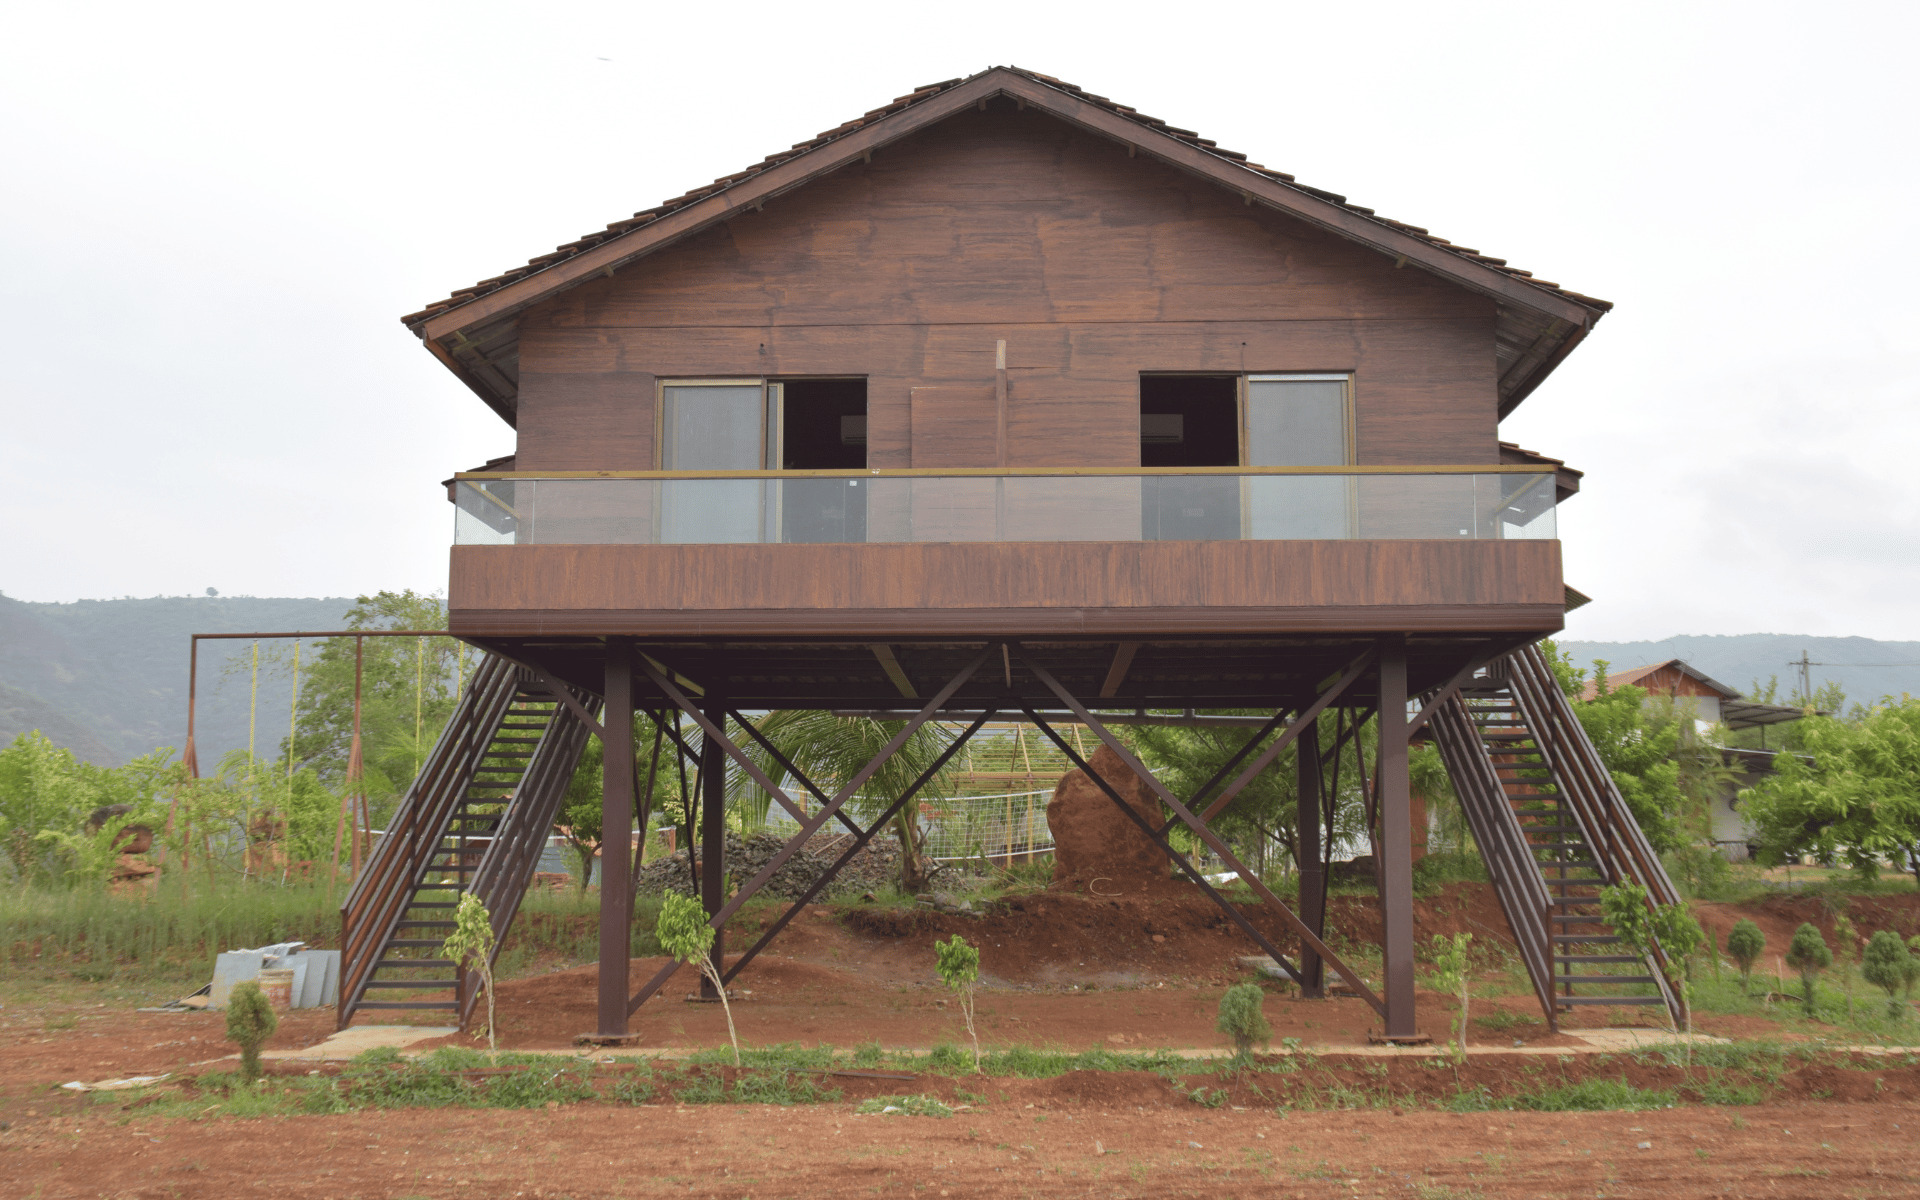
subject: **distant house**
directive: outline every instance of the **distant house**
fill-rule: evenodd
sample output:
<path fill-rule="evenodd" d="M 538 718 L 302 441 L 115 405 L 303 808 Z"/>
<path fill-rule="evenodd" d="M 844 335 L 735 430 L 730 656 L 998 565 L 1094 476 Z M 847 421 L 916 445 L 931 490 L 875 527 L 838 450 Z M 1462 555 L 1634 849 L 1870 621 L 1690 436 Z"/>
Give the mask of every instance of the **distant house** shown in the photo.
<path fill-rule="evenodd" d="M 1715 846 L 1736 862 L 1751 856 L 1754 835 L 1738 808 L 1738 793 L 1771 774 L 1775 752 L 1765 749 L 1765 727 L 1799 719 L 1807 714 L 1803 708 L 1761 703 L 1749 700 L 1679 658 L 1608 674 L 1606 681 L 1609 692 L 1629 685 L 1647 690 L 1649 702 L 1655 697 L 1691 702 L 1698 730 L 1717 723 L 1731 730 L 1761 728 L 1762 749 L 1722 749 L 1721 753 L 1741 776 L 1715 797 L 1712 807 L 1712 835 Z M 1588 682 L 1580 698 L 1591 701 L 1598 693 L 1597 682 Z"/>

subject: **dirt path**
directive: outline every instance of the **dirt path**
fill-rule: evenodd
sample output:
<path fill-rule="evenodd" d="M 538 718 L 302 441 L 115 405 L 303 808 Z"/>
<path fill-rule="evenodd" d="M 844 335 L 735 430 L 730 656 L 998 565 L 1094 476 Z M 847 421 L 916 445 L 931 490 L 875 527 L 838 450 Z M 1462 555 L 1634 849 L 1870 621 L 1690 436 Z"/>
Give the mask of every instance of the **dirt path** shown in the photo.
<path fill-rule="evenodd" d="M 1920 1108 L 1887 1104 L 1798 1104 L 1742 1109 L 1684 1108 L 1661 1113 L 1471 1114 L 1328 1112 L 1293 1114 L 1103 1106 L 1040 1096 L 941 1119 L 855 1115 L 849 1106 L 618 1109 L 591 1105 L 533 1112 L 417 1110 L 275 1120 L 30 1121 L 0 1135 L 0 1171 L 9 1194 L 41 1198 L 430 1197 L 596 1198 L 667 1194 L 713 1198 L 868 1196 L 976 1197 L 1079 1196 L 1333 1197 L 1337 1196 L 1486 1197 L 1909 1197 L 1920 1193 Z"/>

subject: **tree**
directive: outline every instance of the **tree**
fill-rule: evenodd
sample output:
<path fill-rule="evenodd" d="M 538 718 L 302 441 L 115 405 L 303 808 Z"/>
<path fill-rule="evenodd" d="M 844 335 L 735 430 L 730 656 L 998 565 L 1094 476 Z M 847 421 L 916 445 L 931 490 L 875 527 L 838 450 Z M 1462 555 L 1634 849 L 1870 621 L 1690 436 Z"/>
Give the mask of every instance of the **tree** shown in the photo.
<path fill-rule="evenodd" d="M 1685 1032 L 1691 1036 L 1690 977 L 1690 957 L 1705 940 L 1704 932 L 1683 904 L 1654 905 L 1646 888 L 1636 883 L 1627 882 L 1601 888 L 1598 899 L 1607 923 L 1634 952 L 1664 962 L 1664 975 L 1679 997 Z M 1676 1023 L 1675 1032 L 1681 1032 L 1681 1023 Z"/>
<path fill-rule="evenodd" d="M 1887 995 L 1889 1016 L 1898 1019 L 1904 1016 L 1910 1005 L 1896 993 L 1910 990 L 1920 975 L 1920 960 L 1916 960 L 1896 933 L 1884 929 L 1875 933 L 1867 946 L 1863 960 L 1862 974 L 1869 983 L 1881 988 Z"/>
<path fill-rule="evenodd" d="M 477 895 L 471 892 L 463 892 L 454 913 L 455 930 L 443 940 L 443 954 L 458 967 L 467 967 L 478 972 L 487 996 L 487 1032 L 490 1054 L 497 1058 L 497 1040 L 492 962 L 495 945 L 495 938 L 489 914 Z"/>
<path fill-rule="evenodd" d="M 1734 960 L 1741 974 L 1744 995 L 1750 993 L 1750 980 L 1755 965 L 1766 946 L 1765 933 L 1751 920 L 1742 918 L 1730 930 L 1727 940 L 1727 952 Z"/>
<path fill-rule="evenodd" d="M 166 796 L 181 774 L 168 747 L 111 769 L 83 761 L 36 730 L 20 734 L 0 752 L 0 840 L 18 881 L 97 883 L 104 881 L 117 861 L 122 832 L 132 824 L 158 830 L 164 825 Z M 97 810 L 124 807 L 90 830 L 89 817 Z"/>
<path fill-rule="evenodd" d="M 981 1071 L 981 1055 L 974 1018 L 974 1000 L 979 974 L 979 951 L 956 932 L 947 942 L 936 941 L 937 970 L 944 983 L 959 996 L 964 1022 L 973 1045 L 976 1074 Z"/>
<path fill-rule="evenodd" d="M 1563 691 L 1572 699 L 1573 710 L 1640 827 L 1656 851 L 1665 853 L 1683 846 L 1687 839 L 1680 784 L 1681 767 L 1677 757 L 1682 735 L 1680 714 L 1670 705 L 1659 711 L 1648 711 L 1646 689 L 1631 687 L 1609 688 L 1606 679 L 1608 663 L 1597 659 L 1593 664 L 1596 695 L 1582 700 L 1588 672 L 1578 669 L 1548 641 L 1541 647 Z"/>
<path fill-rule="evenodd" d="M 1818 975 L 1833 963 L 1833 956 L 1817 928 L 1810 923 L 1803 923 L 1795 932 L 1786 956 L 1786 964 L 1800 974 L 1803 985 L 1803 1004 L 1809 1018 L 1815 1013 L 1815 988 Z"/>
<path fill-rule="evenodd" d="M 235 985 L 229 995 L 226 1020 L 226 1036 L 241 1047 L 243 1079 L 250 1084 L 261 1078 L 260 1049 L 277 1031 L 277 1017 L 256 980 L 245 980 Z"/>
<path fill-rule="evenodd" d="M 723 980 L 710 958 L 715 933 L 700 902 L 670 889 L 663 895 L 663 906 L 656 925 L 655 938 L 669 954 L 680 961 L 696 963 L 699 971 L 714 986 L 725 1012 L 736 1065 L 741 1066 L 739 1045 Z"/>
<path fill-rule="evenodd" d="M 828 795 L 862 769 L 905 726 L 904 722 L 840 716 L 820 710 L 785 710 L 773 712 L 756 724 L 760 733 Z M 892 757 L 887 760 L 848 803 L 855 812 L 872 818 L 885 811 L 922 774 L 929 769 L 950 743 L 951 735 L 931 721 L 920 726 Z M 911 894 L 924 890 L 931 876 L 919 823 L 919 800 L 942 794 L 942 781 L 936 777 L 899 811 L 891 823 L 901 849 L 901 888 Z M 730 780 L 730 794 L 737 794 L 741 807 L 756 806 L 762 814 L 770 799 L 740 773 Z M 787 771 L 756 744 L 747 752 L 774 785 L 787 789 Z"/>
<path fill-rule="evenodd" d="M 1435 934 L 1432 939 L 1432 981 L 1435 988 L 1457 997 L 1459 1015 L 1457 1036 L 1453 1041 L 1453 1050 L 1456 1066 L 1467 1061 L 1467 1043 L 1470 976 L 1468 950 L 1473 935 L 1468 932 L 1458 932 L 1450 938 Z"/>
<path fill-rule="evenodd" d="M 1783 753 L 1774 759 L 1775 775 L 1741 794 L 1743 810 L 1761 833 L 1765 857 L 1776 862 L 1804 853 L 1843 858 L 1863 877 L 1874 878 L 1884 858 L 1904 865 L 1920 886 L 1920 698 L 1908 697 L 1864 711 L 1857 721 L 1813 715 L 1797 722 L 1808 757 Z"/>
<path fill-rule="evenodd" d="M 365 787 L 377 810 L 396 803 L 419 771 L 454 708 L 462 683 L 478 666 L 481 654 L 454 638 L 369 637 L 361 645 L 362 740 Z M 352 734 L 356 640 L 345 636 L 301 648 L 298 706 L 291 749 L 283 738 L 279 753 L 283 764 L 290 751 L 295 767 L 310 766 L 329 787 L 338 788 L 345 780 Z M 345 617 L 346 629 L 442 629 L 447 625 L 444 600 L 406 590 L 358 596 Z M 262 651 L 262 664 L 277 672 L 291 670 L 293 646 L 279 643 Z"/>
<path fill-rule="evenodd" d="M 565 839 L 581 863 L 577 884 L 583 892 L 589 884 L 595 858 L 601 852 L 604 786 L 604 746 L 599 736 L 591 736 L 588 741 L 556 816 L 554 832 Z M 649 817 L 672 813 L 678 806 L 677 767 L 673 742 L 663 739 L 658 768 L 653 773 L 653 791 L 650 799 L 643 799 L 642 808 Z M 642 793 L 647 785 L 656 731 L 652 718 L 644 713 L 633 715 L 633 743 L 637 757 L 634 781 L 636 794 Z"/>

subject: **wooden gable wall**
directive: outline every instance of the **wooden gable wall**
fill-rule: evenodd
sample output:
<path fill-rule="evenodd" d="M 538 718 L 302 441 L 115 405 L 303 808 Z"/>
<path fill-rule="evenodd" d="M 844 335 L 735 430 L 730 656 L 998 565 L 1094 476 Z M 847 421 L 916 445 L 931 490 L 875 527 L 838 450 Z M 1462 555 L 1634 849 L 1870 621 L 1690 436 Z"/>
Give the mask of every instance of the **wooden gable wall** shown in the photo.
<path fill-rule="evenodd" d="M 1493 302 L 1240 198 L 1002 98 L 938 125 L 845 170 L 527 311 L 521 320 L 518 470 L 641 470 L 653 468 L 654 384 L 659 377 L 863 375 L 868 379 L 870 467 L 909 467 L 912 388 L 991 386 L 996 339 L 1008 342 L 1010 466 L 1137 466 L 1139 375 L 1146 371 L 1354 371 L 1358 461 L 1369 464 L 1498 463 Z"/>

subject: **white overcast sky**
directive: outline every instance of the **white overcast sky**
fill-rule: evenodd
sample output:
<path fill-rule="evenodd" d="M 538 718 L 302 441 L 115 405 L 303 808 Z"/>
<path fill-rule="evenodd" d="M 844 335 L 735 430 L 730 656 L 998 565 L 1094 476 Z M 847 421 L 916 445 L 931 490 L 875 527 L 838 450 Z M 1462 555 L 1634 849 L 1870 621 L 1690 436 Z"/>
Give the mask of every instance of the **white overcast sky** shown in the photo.
<path fill-rule="evenodd" d="M 916 86 L 1006 62 L 1042 71 L 1127 103 L 1394 216 L 1619 305 L 1502 432 L 1589 472 L 1582 494 L 1561 511 L 1567 580 L 1599 600 L 1570 619 L 1570 635 L 1605 639 L 1770 631 L 1914 639 L 1920 574 L 1920 300 L 1916 300 L 1916 8 L 1913 4 L 973 4 L 89 4 L 13 7 L 0 53 L 0 222 L 9 367 L 0 378 L 4 524 L 0 592 L 31 601 L 201 592 L 290 596 L 443 586 L 452 515 L 435 481 L 511 448 L 511 432 L 439 367 L 395 318 L 430 300 L 833 126 Z"/>

